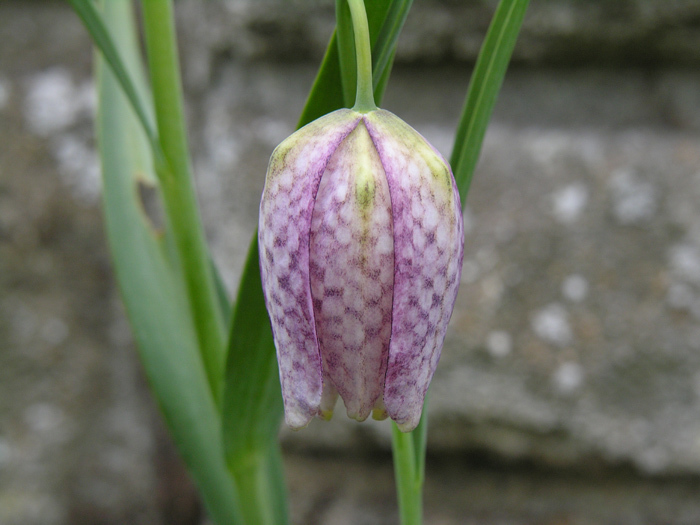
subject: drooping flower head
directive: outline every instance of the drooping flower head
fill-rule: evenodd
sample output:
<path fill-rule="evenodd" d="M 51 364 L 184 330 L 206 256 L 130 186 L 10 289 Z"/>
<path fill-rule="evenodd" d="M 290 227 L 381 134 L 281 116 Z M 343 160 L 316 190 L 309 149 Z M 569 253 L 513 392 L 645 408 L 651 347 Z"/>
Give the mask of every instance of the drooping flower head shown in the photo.
<path fill-rule="evenodd" d="M 459 196 L 449 165 L 423 137 L 393 114 L 381 109 L 363 113 L 343 108 L 306 125 L 279 145 L 271 157 L 260 208 L 259 243 L 262 282 L 277 352 L 287 425 L 295 429 L 306 426 L 314 416 L 330 417 L 339 393 L 350 417 L 363 421 L 371 412 L 377 420 L 390 416 L 404 432 L 411 430 L 418 424 L 426 391 L 434 373 L 457 294 L 463 255 L 463 225 Z"/>

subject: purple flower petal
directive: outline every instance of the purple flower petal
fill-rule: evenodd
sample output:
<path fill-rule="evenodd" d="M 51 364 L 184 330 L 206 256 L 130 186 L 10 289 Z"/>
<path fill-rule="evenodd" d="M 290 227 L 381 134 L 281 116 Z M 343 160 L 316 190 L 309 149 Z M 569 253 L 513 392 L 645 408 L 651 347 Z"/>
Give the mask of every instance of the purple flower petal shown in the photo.
<path fill-rule="evenodd" d="M 396 116 L 383 109 L 364 115 L 364 121 L 376 147 L 385 170 L 391 197 L 394 232 L 395 265 L 392 328 L 384 396 L 387 412 L 404 432 L 416 427 L 419 421 L 426 392 L 436 368 L 447 327 L 456 298 L 463 258 L 463 226 L 460 201 L 455 183 L 448 165 L 436 150 L 419 134 Z"/>
<path fill-rule="evenodd" d="M 286 421 L 291 428 L 305 427 L 312 417 L 318 414 L 322 391 L 322 365 L 316 334 L 309 278 L 309 242 L 311 221 L 317 190 L 328 161 L 340 143 L 357 125 L 360 115 L 350 110 L 339 110 L 317 120 L 296 132 L 277 147 L 271 158 L 260 208 L 259 229 L 259 245 L 263 288 L 277 351 Z"/>
<path fill-rule="evenodd" d="M 260 211 L 259 240 L 263 286 L 277 350 L 287 424 L 294 429 L 305 426 L 314 415 L 329 418 L 338 395 L 343 397 L 349 416 L 362 421 L 371 413 L 377 420 L 390 416 L 406 432 L 418 425 L 427 388 L 434 373 L 457 292 L 463 255 L 463 226 L 458 193 L 448 164 L 419 134 L 391 113 L 379 110 L 362 115 L 350 110 L 339 110 L 312 123 L 281 143 L 271 158 Z"/>
<path fill-rule="evenodd" d="M 321 180 L 311 223 L 310 278 L 318 340 L 326 374 L 343 399 L 349 417 L 362 421 L 367 418 L 383 394 L 391 331 L 393 275 L 394 271 L 392 217 L 389 190 L 381 161 L 364 125 L 361 121 L 338 147 L 329 162 Z"/>

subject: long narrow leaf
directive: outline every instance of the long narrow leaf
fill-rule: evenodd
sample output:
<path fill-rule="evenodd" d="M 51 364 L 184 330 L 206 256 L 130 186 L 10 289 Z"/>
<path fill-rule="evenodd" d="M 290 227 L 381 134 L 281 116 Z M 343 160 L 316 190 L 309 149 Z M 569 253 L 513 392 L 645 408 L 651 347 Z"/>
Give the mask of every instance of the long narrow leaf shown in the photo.
<path fill-rule="evenodd" d="M 464 205 L 475 167 L 477 163 L 488 124 L 513 51 L 529 0 L 501 0 L 491 23 L 477 60 L 456 134 L 451 161 L 452 167 L 459 190 L 462 204 Z"/>
<path fill-rule="evenodd" d="M 192 315 L 200 353 L 214 398 L 218 405 L 222 395 L 226 345 L 226 330 L 210 258 L 198 209 L 191 169 L 186 132 L 172 0 L 145 0 L 142 4 L 145 38 L 159 141 L 163 155 L 163 162 L 156 165 L 166 212 L 171 226 L 182 269 L 182 274 Z"/>
<path fill-rule="evenodd" d="M 124 95 L 120 83 L 102 59 L 98 58 L 97 66 L 99 109 L 97 124 L 99 148 L 103 166 L 105 221 L 117 278 L 147 376 L 178 448 L 199 488 L 211 517 L 219 524 L 241 524 L 234 485 L 222 461 L 223 449 L 219 416 L 199 354 L 197 341 L 186 292 L 180 277 L 179 260 L 174 249 L 170 226 L 166 218 L 165 232 L 154 229 L 144 212 L 139 196 L 138 185 L 153 179 L 153 159 L 142 127 L 132 105 Z M 104 19 L 108 21 L 108 30 L 123 53 L 125 67 L 131 79 L 139 79 L 138 44 L 134 28 L 130 1 L 104 1 Z"/>
<path fill-rule="evenodd" d="M 223 424 L 227 457 L 231 460 L 256 448 L 267 447 L 267 442 L 275 442 L 282 411 L 279 378 L 272 336 L 262 293 L 258 258 L 257 237 L 251 244 L 244 270 L 236 303 L 229 341 L 232 350 L 228 358 L 226 376 L 238 380 L 227 383 L 224 399 L 224 413 L 235 417 L 224 417 Z M 244 378 L 258 379 L 253 381 Z"/>
<path fill-rule="evenodd" d="M 270 523 L 286 523 L 286 493 L 280 465 L 276 462 L 273 469 L 268 463 L 275 461 L 269 454 L 279 455 L 277 435 L 283 411 L 278 370 L 273 341 L 262 292 L 258 259 L 257 236 L 251 245 L 242 277 L 234 312 L 229 341 L 230 350 L 226 368 L 226 381 L 223 400 L 223 432 L 226 461 L 237 482 L 243 512 L 249 522 L 264 525 Z"/>
<path fill-rule="evenodd" d="M 90 34 L 96 47 L 100 50 L 104 59 L 109 65 L 143 128 L 151 148 L 151 153 L 156 160 L 155 165 L 163 165 L 163 153 L 155 129 L 153 112 L 150 105 L 144 101 L 151 99 L 145 87 L 142 77 L 139 82 L 132 79 L 132 74 L 142 74 L 140 69 L 130 74 L 127 70 L 116 46 L 92 0 L 68 0 Z M 226 319 L 230 317 L 231 306 L 229 300 L 221 286 L 221 278 L 216 267 L 212 263 L 211 267 L 219 295 L 222 317 Z"/>
<path fill-rule="evenodd" d="M 345 107 L 353 107 L 355 100 L 357 73 L 354 38 L 352 20 L 349 7 L 347 0 L 336 0 L 336 24 L 337 50 L 341 82 L 341 88 Z"/>
<path fill-rule="evenodd" d="M 374 84 L 375 92 L 381 83 L 383 78 L 388 78 L 384 71 L 390 71 L 398 38 L 402 29 L 409 11 L 414 0 L 393 0 L 386 18 L 377 38 L 376 44 L 373 49 L 373 62 Z"/>
<path fill-rule="evenodd" d="M 337 33 L 334 31 L 308 98 L 297 123 L 297 129 L 312 121 L 345 105 L 343 95 L 337 44 Z"/>
<path fill-rule="evenodd" d="M 374 75 L 373 79 L 374 83 L 374 92 L 375 100 L 380 107 L 381 105 L 381 101 L 383 98 L 386 88 L 387 88 L 392 69 L 394 57 L 394 53 L 392 53 L 388 64 L 384 68 L 380 75 Z"/>
<path fill-rule="evenodd" d="M 103 21 L 92 0 L 68 0 L 90 34 L 95 44 L 102 54 L 104 58 L 110 66 L 115 77 L 121 86 L 138 119 L 141 124 L 151 146 L 153 156 L 158 155 L 159 145 L 153 122 L 153 116 L 147 112 L 147 106 L 143 98 L 136 89 L 136 85 L 128 71 Z"/>

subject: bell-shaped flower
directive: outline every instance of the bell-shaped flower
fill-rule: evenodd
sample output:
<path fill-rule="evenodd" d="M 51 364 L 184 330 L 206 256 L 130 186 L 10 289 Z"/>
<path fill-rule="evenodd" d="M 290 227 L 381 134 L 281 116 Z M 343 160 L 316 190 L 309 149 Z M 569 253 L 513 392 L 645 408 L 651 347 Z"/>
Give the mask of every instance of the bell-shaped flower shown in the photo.
<path fill-rule="evenodd" d="M 463 257 L 463 225 L 459 196 L 449 165 L 423 137 L 393 114 L 381 109 L 364 113 L 343 108 L 306 125 L 279 145 L 271 157 L 260 208 L 259 247 L 263 288 L 276 346 L 287 425 L 296 429 L 306 426 L 313 416 L 330 417 L 339 393 L 350 417 L 363 421 L 371 412 L 376 419 L 392 418 L 404 432 L 414 429 L 419 421 L 426 392 L 434 374 L 457 293 Z"/>

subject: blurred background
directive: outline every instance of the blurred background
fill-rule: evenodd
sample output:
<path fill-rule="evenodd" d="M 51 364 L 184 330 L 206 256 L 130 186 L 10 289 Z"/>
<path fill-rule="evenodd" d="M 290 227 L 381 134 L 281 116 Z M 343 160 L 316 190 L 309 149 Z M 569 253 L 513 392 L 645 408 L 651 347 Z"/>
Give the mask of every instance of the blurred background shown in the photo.
<path fill-rule="evenodd" d="M 485 142 L 465 211 L 466 247 L 460 295 L 431 392 L 429 447 L 425 498 L 426 524 L 545 525 L 700 524 L 700 3 L 695 0 L 533 0 Z M 90 41 L 64 1 L 0 1 L 0 525 L 164 524 L 193 525 L 206 522 L 196 493 L 168 437 L 141 370 L 112 273 L 100 208 L 100 180 L 92 127 L 95 109 Z M 269 155 L 276 144 L 292 132 L 335 21 L 331 0 L 182 0 L 177 9 L 187 107 L 199 195 L 208 237 L 229 289 L 234 292 L 253 228 Z M 388 424 L 350 422 L 339 406 L 334 419 L 295 433 L 282 429 L 293 521 L 298 524 L 397 524 Z M 383 106 L 403 117 L 448 157 L 472 66 L 497 2 L 493 0 L 417 0 L 408 18 Z"/>

